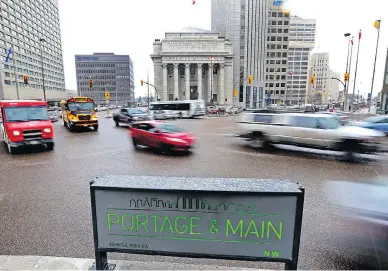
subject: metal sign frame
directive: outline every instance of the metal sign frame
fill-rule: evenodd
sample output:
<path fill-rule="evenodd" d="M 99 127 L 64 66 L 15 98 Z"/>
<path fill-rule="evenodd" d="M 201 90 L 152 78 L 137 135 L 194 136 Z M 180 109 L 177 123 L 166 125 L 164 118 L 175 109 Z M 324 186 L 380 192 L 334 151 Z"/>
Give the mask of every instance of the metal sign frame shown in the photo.
<path fill-rule="evenodd" d="M 196 253 L 183 253 L 159 251 L 142 250 L 136 249 L 106 248 L 100 248 L 99 246 L 97 220 L 96 201 L 95 193 L 97 190 L 120 191 L 126 191 L 149 192 L 150 188 L 129 188 L 102 186 L 96 186 L 94 181 L 90 181 L 90 187 L 91 205 L 94 243 L 95 257 L 95 266 L 96 270 L 111 270 L 115 267 L 108 263 L 107 253 L 110 252 L 131 254 L 152 255 L 179 257 L 216 259 L 231 260 L 256 261 L 267 262 L 279 262 L 285 264 L 285 270 L 296 270 L 298 263 L 303 213 L 305 189 L 298 184 L 300 192 L 259 192 L 255 191 L 251 192 L 244 191 L 238 192 L 221 191 L 174 189 L 167 189 L 168 192 L 175 193 L 192 193 L 198 196 L 211 193 L 225 195 L 229 194 L 238 195 L 256 195 L 261 197 L 272 196 L 292 196 L 296 197 L 296 207 L 292 252 L 292 260 L 288 260 L 268 257 L 253 257 L 239 256 L 215 255 Z M 163 191 L 160 189 L 151 189 L 151 191 L 159 192 Z"/>

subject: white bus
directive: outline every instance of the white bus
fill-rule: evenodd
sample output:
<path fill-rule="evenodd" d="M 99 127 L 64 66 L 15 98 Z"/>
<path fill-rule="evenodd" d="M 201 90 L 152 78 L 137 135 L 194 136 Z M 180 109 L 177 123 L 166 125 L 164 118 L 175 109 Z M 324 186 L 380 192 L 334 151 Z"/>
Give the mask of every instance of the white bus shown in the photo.
<path fill-rule="evenodd" d="M 177 118 L 191 118 L 206 115 L 205 101 L 201 100 L 188 100 L 184 101 L 162 101 L 150 103 L 150 115 L 152 119 L 155 115 L 162 111 L 166 114 L 170 115 L 175 113 Z"/>

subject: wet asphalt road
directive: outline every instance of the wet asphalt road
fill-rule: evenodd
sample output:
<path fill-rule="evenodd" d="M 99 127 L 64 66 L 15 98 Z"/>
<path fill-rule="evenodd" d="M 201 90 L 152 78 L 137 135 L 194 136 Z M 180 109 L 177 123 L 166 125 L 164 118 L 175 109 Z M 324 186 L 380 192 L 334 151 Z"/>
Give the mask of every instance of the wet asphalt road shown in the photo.
<path fill-rule="evenodd" d="M 374 268 L 378 258 L 366 248 L 354 241 L 354 234 L 348 232 L 346 223 L 332 217 L 325 201 L 322 186 L 327 180 L 350 180 L 364 182 L 372 182 L 388 175 L 388 161 L 385 157 L 370 161 L 363 158 L 356 163 L 346 163 L 329 153 L 311 152 L 289 149 L 281 149 L 272 154 L 249 149 L 235 139 L 224 135 L 234 131 L 234 125 L 230 117 L 175 121 L 180 125 L 193 133 L 198 139 L 198 144 L 192 155 L 177 155 L 169 156 L 144 150 L 135 151 L 128 138 L 128 129 L 124 127 L 114 127 L 112 119 L 100 119 L 100 130 L 71 133 L 63 126 L 61 120 L 55 124 L 56 130 L 56 149 L 52 152 L 32 150 L 26 153 L 10 156 L 4 148 L 0 148 L 0 255 L 36 255 L 92 258 L 94 256 L 89 193 L 89 183 L 94 177 L 115 174 L 212 177 L 236 177 L 264 179 L 288 179 L 302 184 L 306 190 L 305 206 L 299 264 L 299 269 L 347 269 Z M 115 254 L 113 258 L 146 261 L 163 261 L 232 266 L 264 268 L 283 268 L 277 264 L 163 257 Z M 371 255 L 367 260 L 355 256 L 359 254 Z M 366 262 L 371 265 L 362 265 Z"/>

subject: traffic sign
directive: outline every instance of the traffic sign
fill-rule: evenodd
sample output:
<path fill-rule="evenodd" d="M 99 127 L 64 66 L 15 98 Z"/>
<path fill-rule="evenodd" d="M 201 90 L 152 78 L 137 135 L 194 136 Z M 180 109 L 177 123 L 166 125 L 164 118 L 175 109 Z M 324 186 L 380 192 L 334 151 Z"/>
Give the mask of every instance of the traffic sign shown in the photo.
<path fill-rule="evenodd" d="M 234 89 L 233 96 L 236 97 L 238 96 L 238 90 L 236 89 Z"/>
<path fill-rule="evenodd" d="M 108 102 L 110 99 L 110 93 L 111 92 L 107 91 L 105 93 L 105 98 Z"/>

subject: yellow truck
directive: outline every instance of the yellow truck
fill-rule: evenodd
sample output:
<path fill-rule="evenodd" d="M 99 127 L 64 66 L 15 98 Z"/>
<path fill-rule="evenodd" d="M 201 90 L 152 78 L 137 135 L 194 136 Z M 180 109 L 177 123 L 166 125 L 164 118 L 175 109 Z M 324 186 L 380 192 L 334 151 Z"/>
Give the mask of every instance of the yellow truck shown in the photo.
<path fill-rule="evenodd" d="M 95 108 L 94 100 L 90 98 L 86 97 L 74 97 L 62 101 L 61 104 L 62 113 L 61 116 L 63 120 L 63 125 L 69 129 L 70 131 L 74 131 L 77 127 L 92 127 L 96 132 L 98 129 L 98 120 Z"/>

